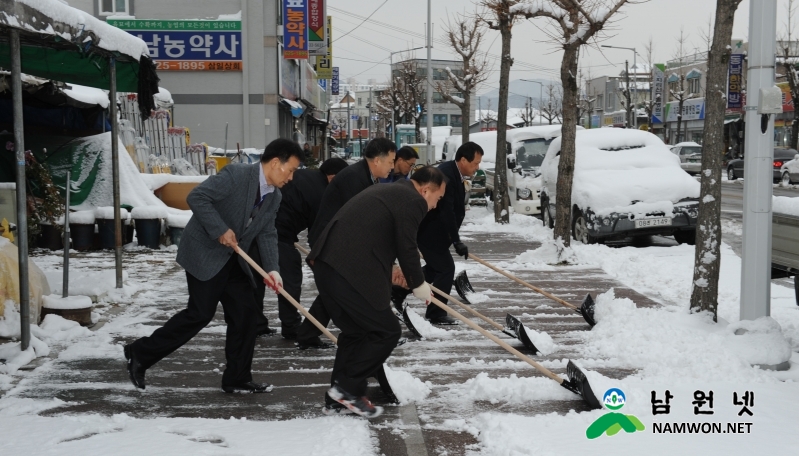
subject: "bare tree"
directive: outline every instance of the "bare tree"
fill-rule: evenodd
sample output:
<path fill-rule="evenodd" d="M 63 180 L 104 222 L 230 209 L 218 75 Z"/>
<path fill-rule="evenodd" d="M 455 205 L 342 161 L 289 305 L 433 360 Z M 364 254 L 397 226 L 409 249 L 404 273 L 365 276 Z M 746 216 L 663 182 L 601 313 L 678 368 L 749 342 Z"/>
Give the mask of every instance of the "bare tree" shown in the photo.
<path fill-rule="evenodd" d="M 525 127 L 532 125 L 536 116 L 536 111 L 533 106 L 530 97 L 528 97 L 525 102 L 525 106 L 523 111 L 522 111 L 520 116 L 524 122 Z"/>
<path fill-rule="evenodd" d="M 463 63 L 463 69 L 454 71 L 447 67 L 447 80 L 436 82 L 436 89 L 444 99 L 460 107 L 462 119 L 462 139 L 464 143 L 469 141 L 469 128 L 471 116 L 471 96 L 488 77 L 488 61 L 483 57 L 478 57 L 478 51 L 486 31 L 481 27 L 481 22 L 463 15 L 457 15 L 454 23 L 449 24 L 446 30 L 447 39 L 453 50 L 460 56 Z M 461 95 L 455 95 L 452 91 L 456 92 Z"/>
<path fill-rule="evenodd" d="M 525 18 L 548 18 L 549 24 L 545 31 L 564 51 L 560 72 L 563 95 L 563 122 L 561 137 L 561 150 L 558 171 L 555 229 L 555 239 L 560 238 L 564 247 L 569 247 L 572 219 L 572 205 L 571 200 L 574 169 L 578 95 L 577 76 L 579 53 L 580 48 L 596 38 L 610 20 L 628 0 L 595 0 L 588 2 L 576 0 L 540 0 L 515 6 L 511 10 L 525 14 Z"/>
<path fill-rule="evenodd" d="M 596 97 L 592 90 L 589 96 L 589 82 L 591 79 L 591 73 L 590 68 L 587 70 L 587 74 L 584 78 L 582 69 L 579 70 L 578 75 L 578 88 L 586 87 L 585 89 L 581 89 L 580 96 L 577 106 L 578 111 L 577 116 L 578 120 L 581 119 L 585 114 L 587 117 L 587 124 L 586 128 L 591 128 L 591 117 Z"/>
<path fill-rule="evenodd" d="M 421 142 L 420 131 L 421 113 L 425 112 L 426 102 L 426 80 L 419 75 L 419 69 L 417 61 L 409 55 L 405 55 L 402 61 L 398 63 L 398 67 L 393 72 L 390 88 L 379 98 L 380 104 L 393 106 L 395 123 L 414 123 L 417 142 Z"/>
<path fill-rule="evenodd" d="M 643 104 L 647 116 L 648 124 L 648 128 L 650 132 L 654 129 L 653 121 L 653 116 L 656 104 L 661 101 L 661 94 L 655 93 L 653 85 L 654 81 L 653 74 L 655 68 L 654 55 L 654 48 L 653 39 L 651 35 L 645 47 L 645 60 L 649 73 L 649 77 L 650 83 L 649 87 L 650 93 L 650 97 Z"/>
<path fill-rule="evenodd" d="M 705 103 L 705 120 L 703 138 L 701 185 L 699 204 L 699 216 L 697 222 L 693 285 L 690 308 L 692 312 L 710 311 L 716 322 L 718 303 L 718 283 L 721 260 L 720 248 L 722 238 L 720 218 L 721 210 L 721 162 L 724 151 L 724 137 L 723 133 L 726 104 L 726 80 L 731 50 L 730 45 L 735 12 L 741 0 L 717 0 L 712 44 L 708 57 L 707 85 L 708 91 Z"/>
<path fill-rule="evenodd" d="M 546 101 L 542 100 L 539 101 L 539 110 L 542 117 L 547 120 L 549 125 L 553 125 L 553 122 L 560 123 L 563 115 L 563 106 L 562 91 L 560 87 L 550 83 L 546 88 L 547 99 Z"/>
<path fill-rule="evenodd" d="M 497 131 L 497 140 L 494 183 L 494 214 L 495 222 L 505 224 L 510 222 L 510 198 L 508 193 L 506 136 L 510 69 L 513 63 L 511 56 L 511 49 L 512 29 L 515 23 L 524 16 L 523 11 L 516 8 L 526 5 L 520 0 L 480 0 L 485 12 L 479 17 L 489 28 L 500 32 L 501 40 L 501 55 L 498 108 Z"/>
<path fill-rule="evenodd" d="M 684 103 L 688 100 L 696 97 L 698 95 L 690 92 L 685 89 L 687 58 L 685 47 L 687 43 L 687 37 L 684 32 L 683 28 L 681 28 L 679 37 L 677 40 L 677 48 L 675 51 L 674 60 L 677 61 L 678 66 L 676 74 L 678 78 L 677 87 L 669 89 L 671 95 L 677 102 L 678 111 L 677 112 L 677 122 L 676 137 L 674 141 L 675 144 L 683 140 L 681 131 Z"/>
<path fill-rule="evenodd" d="M 782 54 L 778 60 L 782 66 L 785 77 L 788 83 L 794 105 L 793 119 L 790 138 L 788 146 L 792 148 L 796 149 L 799 144 L 799 110 L 796 105 L 796 100 L 799 100 L 799 76 L 796 69 L 797 61 L 797 50 L 799 46 L 794 45 L 792 42 L 794 23 L 794 18 L 796 11 L 796 5 L 793 0 L 788 0 L 786 7 L 786 39 L 778 42 L 779 50 Z"/>

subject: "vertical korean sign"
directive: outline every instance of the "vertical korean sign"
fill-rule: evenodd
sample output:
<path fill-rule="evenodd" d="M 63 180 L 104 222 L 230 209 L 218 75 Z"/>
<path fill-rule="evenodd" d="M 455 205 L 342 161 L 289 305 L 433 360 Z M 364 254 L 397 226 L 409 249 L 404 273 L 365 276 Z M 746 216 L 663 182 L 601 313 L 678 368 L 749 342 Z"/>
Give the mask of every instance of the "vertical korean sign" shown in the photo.
<path fill-rule="evenodd" d="M 328 79 L 332 79 L 332 67 L 333 69 L 332 60 L 332 17 L 328 16 L 327 19 L 327 32 L 326 34 L 328 39 L 327 44 L 327 54 L 324 56 L 317 56 L 316 65 L 317 79 L 321 80 Z"/>
<path fill-rule="evenodd" d="M 743 54 L 732 54 L 730 57 L 728 75 L 728 85 L 727 108 L 731 110 L 740 111 L 743 105 L 742 94 L 742 82 Z"/>
<path fill-rule="evenodd" d="M 653 123 L 663 123 L 664 115 L 664 108 L 663 97 L 665 73 L 665 65 L 661 64 L 655 64 L 652 69 L 653 74 L 652 75 L 652 92 L 651 96 L 654 101 L 652 112 L 652 119 Z"/>
<path fill-rule="evenodd" d="M 283 38 L 284 48 L 283 55 L 284 59 L 308 59 L 309 55 L 308 50 L 308 32 L 307 28 L 308 10 L 307 8 L 309 0 L 283 0 Z"/>
<path fill-rule="evenodd" d="M 328 52 L 328 40 L 326 34 L 326 9 L 325 0 L 304 0 L 308 2 L 308 52 L 310 56 L 326 56 Z"/>
<path fill-rule="evenodd" d="M 331 92 L 332 95 L 339 95 L 339 68 L 337 67 L 333 67 L 332 69 Z"/>
<path fill-rule="evenodd" d="M 242 71 L 242 46 L 241 21 L 169 20 L 142 20 L 109 18 L 106 22 L 144 40 L 158 71 Z"/>

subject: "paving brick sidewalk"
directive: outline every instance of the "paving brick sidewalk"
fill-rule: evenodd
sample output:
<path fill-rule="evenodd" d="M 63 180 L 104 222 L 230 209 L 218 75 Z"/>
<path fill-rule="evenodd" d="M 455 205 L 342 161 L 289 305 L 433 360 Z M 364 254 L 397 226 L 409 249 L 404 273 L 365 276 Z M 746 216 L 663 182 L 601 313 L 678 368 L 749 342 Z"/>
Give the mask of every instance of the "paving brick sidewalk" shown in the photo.
<path fill-rule="evenodd" d="M 43 413 L 54 415 L 88 413 L 112 414 L 124 413 L 137 417 L 191 417 L 216 418 L 245 417 L 250 420 L 282 420 L 319 415 L 335 351 L 298 351 L 291 342 L 275 337 L 258 339 L 254 362 L 254 378 L 275 384 L 272 394 L 254 395 L 228 395 L 220 392 L 221 368 L 224 358 L 224 322 L 220 307 L 214 322 L 184 347 L 148 371 L 146 392 L 135 391 L 128 380 L 121 351 L 117 359 L 105 358 L 58 361 L 24 374 L 24 379 L 7 394 L 33 398 L 57 398 L 70 404 Z M 503 403 L 448 401 L 446 391 L 486 371 L 491 377 L 540 376 L 534 369 L 492 361 L 513 360 L 513 356 L 462 324 L 451 339 L 436 341 L 412 341 L 396 349 L 388 364 L 412 373 L 416 377 L 433 384 L 433 392 L 424 404 L 388 407 L 384 416 L 370 423 L 379 441 L 378 452 L 386 455 L 463 454 L 467 447 L 476 443 L 470 434 L 441 430 L 443 420 L 463 418 L 487 411 L 510 412 L 526 415 L 587 409 L 577 395 L 571 400 L 529 402 L 519 405 Z M 501 323 L 509 310 L 522 319 L 529 328 L 546 331 L 558 345 L 558 351 L 538 360 L 556 362 L 576 355 L 577 332 L 590 330 L 581 316 L 488 270 L 470 277 L 475 289 L 491 298 L 472 307 Z M 137 296 L 149 298 L 150 305 L 123 302 L 103 309 L 105 318 L 138 316 L 141 322 L 154 328 L 185 306 L 187 295 L 184 272 L 174 262 L 174 252 L 139 252 L 127 253 L 125 263 L 130 279 L 147 285 Z M 587 292 L 599 293 L 615 288 L 617 297 L 630 297 L 640 306 L 652 306 L 656 303 L 611 279 L 603 271 L 580 266 L 565 266 L 533 271 L 515 270 L 515 274 L 577 305 Z M 537 245 L 513 235 L 470 234 L 470 250 L 488 261 L 506 261 Z M 98 253 L 75 259 L 73 264 L 112 269 L 112 261 L 97 262 Z M 265 307 L 272 326 L 278 326 L 275 298 L 270 297 Z M 303 291 L 306 306 L 316 293 L 308 270 Z M 624 377 L 631 372 L 610 368 L 595 369 L 609 377 Z M 55 254 L 36 259 L 57 264 Z M 382 396 L 376 386 L 369 391 L 376 401 Z M 563 367 L 551 370 L 565 376 Z M 130 338 L 117 338 L 118 343 L 130 342 Z M 511 345 L 521 345 L 502 335 Z"/>

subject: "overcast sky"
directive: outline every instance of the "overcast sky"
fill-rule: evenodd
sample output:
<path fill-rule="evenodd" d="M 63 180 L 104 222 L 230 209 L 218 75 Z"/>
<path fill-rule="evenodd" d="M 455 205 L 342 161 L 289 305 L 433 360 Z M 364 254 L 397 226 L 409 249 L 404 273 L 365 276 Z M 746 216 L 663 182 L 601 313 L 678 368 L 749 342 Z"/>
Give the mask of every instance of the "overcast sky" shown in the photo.
<path fill-rule="evenodd" d="M 354 76 L 360 84 L 376 78 L 378 84 L 387 81 L 389 74 L 389 53 L 425 45 L 423 35 L 427 18 L 427 0 L 384 0 L 333 0 L 329 0 L 328 13 L 333 17 L 334 65 L 339 67 L 342 81 Z M 715 0 L 652 0 L 646 3 L 624 6 L 605 35 L 602 44 L 637 48 L 639 55 L 644 55 L 644 47 L 651 36 L 654 40 L 655 62 L 663 62 L 673 57 L 681 26 L 687 36 L 689 53 L 695 48 L 702 50 L 706 47 L 699 29 L 707 30 L 707 24 L 715 9 Z M 559 68 L 562 55 L 535 24 L 545 24 L 545 18 L 531 21 L 521 20 L 513 29 L 512 52 L 515 62 L 511 72 L 511 80 L 532 78 L 559 79 Z M 625 59 L 632 61 L 633 51 L 589 48 L 579 59 L 584 72 L 590 68 L 591 76 L 616 75 L 623 69 Z M 445 37 L 442 27 L 454 13 L 471 13 L 475 11 L 475 0 L 432 0 L 433 35 L 436 39 Z M 748 35 L 749 0 L 743 0 L 738 9 L 732 38 L 746 39 Z M 501 49 L 501 40 L 498 32 L 488 30 L 483 48 L 493 56 L 497 57 Z M 499 72 L 499 60 L 494 57 L 492 76 L 478 92 L 484 93 L 498 86 Z M 444 45 L 435 43 L 433 51 L 433 59 L 452 59 L 456 55 Z M 787 0 L 779 0 L 778 31 L 784 30 L 784 10 Z M 426 58 L 426 49 L 414 51 L 417 58 Z M 362 20 L 352 15 L 365 17 L 373 13 L 372 18 L 359 26 Z M 397 60 L 401 54 L 395 54 L 392 59 Z"/>

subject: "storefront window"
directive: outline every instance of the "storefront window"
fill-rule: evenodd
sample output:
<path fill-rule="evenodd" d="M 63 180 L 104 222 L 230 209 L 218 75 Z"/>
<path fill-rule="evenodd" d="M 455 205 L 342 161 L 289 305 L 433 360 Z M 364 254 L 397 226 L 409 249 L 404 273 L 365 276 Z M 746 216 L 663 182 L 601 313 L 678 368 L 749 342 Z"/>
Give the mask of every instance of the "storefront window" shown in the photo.
<path fill-rule="evenodd" d="M 446 114 L 433 114 L 433 126 L 447 126 L 448 124 L 448 119 Z"/>

